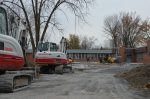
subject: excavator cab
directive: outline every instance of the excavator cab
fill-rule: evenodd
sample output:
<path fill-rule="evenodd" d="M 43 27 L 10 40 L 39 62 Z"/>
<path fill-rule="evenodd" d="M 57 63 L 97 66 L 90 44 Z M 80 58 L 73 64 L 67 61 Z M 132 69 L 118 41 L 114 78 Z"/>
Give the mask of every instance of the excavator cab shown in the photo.
<path fill-rule="evenodd" d="M 44 51 L 49 51 L 56 52 L 58 49 L 58 47 L 56 43 L 49 42 L 45 42 L 45 43 L 40 42 L 38 45 L 38 50 L 36 50 L 41 52 Z"/>
<path fill-rule="evenodd" d="M 9 35 L 8 30 L 8 22 L 6 10 L 4 8 L 0 7 L 0 71 L 15 70 L 19 70 L 23 67 L 24 63 L 24 59 L 22 49 L 20 45 L 16 39 Z"/>
<path fill-rule="evenodd" d="M 8 30 L 7 21 L 6 12 L 4 8 L 0 7 L 0 34 L 2 34 L 6 35 L 7 34 L 8 36 Z"/>
<path fill-rule="evenodd" d="M 10 24 L 8 24 L 9 20 L 6 13 L 7 13 L 5 9 L 1 6 L 0 7 L 0 92 L 11 92 L 23 89 L 24 88 L 28 87 L 28 85 L 30 85 L 33 78 L 32 74 L 29 74 L 33 71 L 21 70 L 22 69 L 23 69 L 25 63 L 23 55 L 23 52 L 21 46 L 18 41 L 20 39 L 17 39 L 17 35 L 15 36 L 11 35 L 11 33 L 8 27 L 10 28 Z M 17 34 L 17 32 L 19 37 L 20 33 L 21 32 L 16 31 L 12 31 L 12 34 Z M 15 29 L 20 30 L 21 30 L 18 25 L 18 27 Z M 34 71 L 33 72 L 34 74 Z"/>

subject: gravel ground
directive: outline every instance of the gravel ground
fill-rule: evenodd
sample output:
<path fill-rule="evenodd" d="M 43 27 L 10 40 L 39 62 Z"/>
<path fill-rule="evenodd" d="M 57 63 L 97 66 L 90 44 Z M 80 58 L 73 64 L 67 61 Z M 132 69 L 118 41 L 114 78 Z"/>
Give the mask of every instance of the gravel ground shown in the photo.
<path fill-rule="evenodd" d="M 54 74 L 50 75 L 43 75 L 28 88 L 21 91 L 16 92 L 12 93 L 1 93 L 0 95 L 0 99 L 149 99 L 146 95 L 141 92 L 132 89 L 128 87 L 127 83 L 124 81 L 114 77 L 114 74 L 118 73 L 118 72 L 126 70 L 129 66 L 128 65 L 124 66 L 111 65 L 107 64 L 103 65 L 97 64 L 97 65 L 82 63 L 84 64 L 74 64 L 73 66 L 75 69 L 74 73 L 68 73 L 61 75 Z"/>

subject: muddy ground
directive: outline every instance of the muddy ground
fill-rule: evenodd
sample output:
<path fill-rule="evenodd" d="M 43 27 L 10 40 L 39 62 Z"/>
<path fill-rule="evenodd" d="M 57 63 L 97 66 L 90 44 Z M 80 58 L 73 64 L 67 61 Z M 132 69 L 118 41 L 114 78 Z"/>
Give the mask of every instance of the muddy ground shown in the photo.
<path fill-rule="evenodd" d="M 113 64 L 115 65 L 109 64 L 93 64 L 88 63 L 88 65 L 85 63 L 82 64 L 78 63 L 80 64 L 75 64 L 72 66 L 76 69 L 74 69 L 74 73 L 67 73 L 62 75 L 54 74 L 49 75 L 47 74 L 41 75 L 39 79 L 34 82 L 30 87 L 21 91 L 16 92 L 12 93 L 0 93 L 0 99 L 150 99 L 149 92 L 138 91 L 138 90 L 130 88 L 127 82 L 126 81 L 119 78 L 114 77 L 115 74 L 132 68 L 136 66 L 123 65 L 119 65 Z"/>

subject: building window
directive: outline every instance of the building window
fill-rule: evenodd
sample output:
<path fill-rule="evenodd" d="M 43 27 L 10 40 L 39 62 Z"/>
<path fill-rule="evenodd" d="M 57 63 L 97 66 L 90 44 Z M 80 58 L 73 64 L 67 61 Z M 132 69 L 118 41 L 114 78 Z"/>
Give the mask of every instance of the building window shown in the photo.
<path fill-rule="evenodd" d="M 143 54 L 141 53 L 142 54 L 137 54 L 137 61 L 142 61 L 143 59 Z"/>
<path fill-rule="evenodd" d="M 73 52 L 73 59 L 75 59 L 75 54 Z"/>
<path fill-rule="evenodd" d="M 84 53 L 82 53 L 82 59 L 84 59 Z"/>
<path fill-rule="evenodd" d="M 81 53 L 79 53 L 79 59 L 81 59 Z"/>

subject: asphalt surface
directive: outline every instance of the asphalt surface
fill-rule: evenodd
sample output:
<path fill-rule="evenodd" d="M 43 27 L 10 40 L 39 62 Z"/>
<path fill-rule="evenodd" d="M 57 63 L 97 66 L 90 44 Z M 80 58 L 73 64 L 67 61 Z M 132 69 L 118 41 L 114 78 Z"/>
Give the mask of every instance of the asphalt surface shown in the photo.
<path fill-rule="evenodd" d="M 150 99 L 147 95 L 140 91 L 130 88 L 126 81 L 123 80 L 118 78 L 114 77 L 114 74 L 130 69 L 136 66 L 122 65 L 123 66 L 117 65 L 112 65 L 104 64 L 98 65 L 100 64 L 95 65 L 89 64 L 83 63 L 85 64 L 76 64 L 72 66 L 75 68 L 74 73 L 68 73 L 61 75 L 56 74 L 46 75 L 45 74 L 41 75 L 39 79 L 34 82 L 30 87 L 21 91 L 16 92 L 12 93 L 0 93 L 0 99 Z"/>

